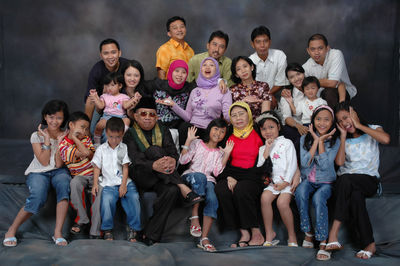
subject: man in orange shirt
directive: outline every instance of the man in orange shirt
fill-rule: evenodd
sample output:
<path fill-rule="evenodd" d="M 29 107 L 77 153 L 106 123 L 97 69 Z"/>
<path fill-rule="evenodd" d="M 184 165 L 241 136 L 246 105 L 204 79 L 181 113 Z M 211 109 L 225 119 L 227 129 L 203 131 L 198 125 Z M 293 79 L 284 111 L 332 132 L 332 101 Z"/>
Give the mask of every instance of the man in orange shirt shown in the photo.
<path fill-rule="evenodd" d="M 179 59 L 184 60 L 187 64 L 191 57 L 193 57 L 194 53 L 193 49 L 184 40 L 186 33 L 186 23 L 184 18 L 175 16 L 167 20 L 166 26 L 167 28 L 167 33 L 170 38 L 170 40 L 159 47 L 156 54 L 156 65 L 158 77 L 161 79 L 166 79 L 169 67 L 172 62 Z"/>

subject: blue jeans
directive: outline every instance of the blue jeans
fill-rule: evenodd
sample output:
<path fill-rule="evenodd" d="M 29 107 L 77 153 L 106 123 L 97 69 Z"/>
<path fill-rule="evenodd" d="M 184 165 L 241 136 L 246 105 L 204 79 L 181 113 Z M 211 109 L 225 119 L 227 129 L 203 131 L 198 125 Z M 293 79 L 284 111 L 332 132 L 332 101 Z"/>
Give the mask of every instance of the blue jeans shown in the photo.
<path fill-rule="evenodd" d="M 90 133 L 91 133 L 93 137 L 96 126 L 100 119 L 102 115 L 95 109 L 93 112 L 92 121 L 91 119 L 90 128 Z M 103 143 L 107 141 L 107 138 L 105 134 L 105 130 L 103 130 L 101 138 L 101 143 Z"/>
<path fill-rule="evenodd" d="M 63 200 L 69 200 L 70 188 L 70 183 L 71 177 L 68 169 L 64 168 L 59 168 L 47 172 L 37 173 L 30 173 L 27 178 L 26 183 L 28 187 L 30 194 L 26 201 L 25 205 L 24 210 L 31 213 L 36 214 L 38 213 L 41 207 L 43 207 L 47 199 L 47 196 L 51 185 L 55 189 L 56 193 L 57 203 Z"/>
<path fill-rule="evenodd" d="M 312 194 L 312 203 L 316 213 L 316 217 L 315 238 L 318 241 L 322 241 L 328 239 L 329 227 L 327 201 L 330 197 L 332 192 L 332 184 L 316 183 L 312 183 L 307 180 L 303 180 L 297 188 L 295 192 L 295 198 L 297 206 L 299 210 L 300 216 L 300 227 L 303 232 L 311 232 L 311 226 L 309 212 L 309 199 Z"/>
<path fill-rule="evenodd" d="M 137 231 L 141 231 L 140 211 L 140 207 L 139 196 L 137 189 L 133 181 L 131 181 L 127 186 L 127 192 L 124 197 L 121 198 L 121 204 L 126 214 L 127 218 L 127 223 L 131 229 Z M 104 186 L 101 197 L 101 220 L 102 218 L 101 230 L 112 230 L 114 225 L 113 222 L 116 209 L 116 204 L 119 198 L 119 186 Z"/>
<path fill-rule="evenodd" d="M 207 181 L 207 177 L 203 174 L 198 172 L 186 174 L 181 177 L 189 183 L 193 191 L 201 196 L 205 196 L 205 205 L 203 215 L 211 217 L 217 219 L 218 200 L 214 191 L 214 183 L 210 181 Z"/>

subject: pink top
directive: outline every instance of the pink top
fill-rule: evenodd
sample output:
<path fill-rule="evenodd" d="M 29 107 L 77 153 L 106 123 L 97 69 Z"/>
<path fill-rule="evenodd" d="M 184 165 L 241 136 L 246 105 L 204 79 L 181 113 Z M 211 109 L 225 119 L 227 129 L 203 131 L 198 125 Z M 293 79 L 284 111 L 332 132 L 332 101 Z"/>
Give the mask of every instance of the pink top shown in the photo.
<path fill-rule="evenodd" d="M 192 162 L 189 169 L 184 172 L 183 174 L 198 172 L 205 174 L 207 177 L 207 181 L 212 181 L 210 182 L 216 183 L 215 178 L 211 174 L 217 176 L 221 173 L 224 168 L 222 165 L 223 152 L 219 148 L 213 149 L 208 148 L 203 141 L 199 139 L 196 139 L 191 142 L 188 152 L 185 154 L 180 156 L 179 162 L 182 164 L 186 164 Z"/>
<path fill-rule="evenodd" d="M 117 95 L 116 96 L 108 94 L 101 94 L 100 99 L 104 100 L 105 103 L 104 114 L 112 116 L 122 116 L 126 114 L 126 110 L 124 110 L 122 106 L 122 102 L 129 100 L 130 98 L 128 95 L 121 93 Z"/>

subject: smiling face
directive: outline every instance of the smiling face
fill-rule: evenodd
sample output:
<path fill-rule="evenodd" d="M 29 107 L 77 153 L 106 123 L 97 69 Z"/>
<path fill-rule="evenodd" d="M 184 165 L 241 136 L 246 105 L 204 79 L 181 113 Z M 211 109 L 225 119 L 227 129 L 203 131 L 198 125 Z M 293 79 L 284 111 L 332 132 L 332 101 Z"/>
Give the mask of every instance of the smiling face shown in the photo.
<path fill-rule="evenodd" d="M 48 114 L 44 116 L 44 119 L 46 122 L 49 130 L 59 130 L 64 120 L 64 115 L 63 111 L 59 111 L 53 114 Z"/>
<path fill-rule="evenodd" d="M 242 59 L 238 60 L 235 67 L 236 75 L 236 77 L 240 78 L 242 81 L 242 82 L 250 80 L 252 81 L 253 80 L 252 73 L 254 66 L 250 66 L 250 64 L 246 61 Z"/>
<path fill-rule="evenodd" d="M 349 133 L 353 134 L 356 132 L 356 128 L 355 128 L 349 112 L 345 110 L 340 110 L 340 111 L 336 113 L 336 115 L 337 123 Z"/>
<path fill-rule="evenodd" d="M 287 74 L 287 77 L 290 83 L 295 87 L 299 89 L 300 89 L 305 76 L 304 73 L 299 72 L 290 70 Z"/>
<path fill-rule="evenodd" d="M 276 121 L 270 119 L 266 119 L 263 125 L 260 129 L 261 134 L 264 139 L 269 139 L 273 140 L 277 138 L 279 135 L 280 126 L 276 123 Z"/>
<path fill-rule="evenodd" d="M 176 20 L 169 25 L 169 29 L 168 33 L 167 33 L 169 37 L 177 41 L 183 41 L 186 34 L 186 27 L 183 21 L 179 20 Z"/>
<path fill-rule="evenodd" d="M 121 56 L 121 52 L 116 45 L 117 44 L 112 43 L 111 44 L 107 44 L 103 45 L 101 49 L 100 56 L 103 61 L 104 62 L 106 67 L 109 71 L 113 71 L 114 70 L 118 67 L 119 61 L 119 57 Z"/>
<path fill-rule="evenodd" d="M 303 92 L 306 97 L 311 100 L 315 100 L 317 98 L 317 94 L 319 89 L 316 83 L 312 82 L 313 83 L 310 83 L 302 89 L 305 91 Z"/>
<path fill-rule="evenodd" d="M 249 117 L 247 112 L 246 109 L 236 106 L 232 108 L 230 115 L 231 122 L 233 126 L 237 129 L 241 130 L 245 128 L 248 125 L 249 121 Z"/>
<path fill-rule="evenodd" d="M 333 118 L 331 112 L 328 110 L 322 110 L 315 116 L 314 121 L 314 126 L 316 130 L 319 134 L 321 136 L 327 134 L 330 129 L 332 126 L 333 122 Z"/>
<path fill-rule="evenodd" d="M 141 129 L 142 128 L 144 130 L 152 130 L 154 127 L 158 119 L 157 114 L 155 109 L 141 108 L 139 108 L 134 114 L 135 121 L 137 122 Z"/>
<path fill-rule="evenodd" d="M 124 74 L 124 80 L 127 87 L 132 88 L 137 88 L 135 87 L 139 84 L 141 77 L 139 70 L 131 66 L 127 68 Z"/>
<path fill-rule="evenodd" d="M 207 48 L 209 56 L 210 56 L 217 60 L 223 56 L 226 50 L 226 43 L 225 39 L 217 37 L 215 37 L 210 41 L 212 42 L 207 43 Z"/>
<path fill-rule="evenodd" d="M 215 63 L 211 60 L 206 60 L 201 67 L 201 72 L 204 78 L 209 79 L 213 77 L 216 73 L 216 67 Z"/>
<path fill-rule="evenodd" d="M 186 81 L 187 73 L 186 69 L 182 67 L 179 67 L 175 69 L 174 70 L 172 73 L 172 79 L 175 84 L 179 85 Z"/>
<path fill-rule="evenodd" d="M 221 141 L 222 141 L 225 136 L 226 132 L 226 128 L 224 127 L 222 128 L 215 126 L 211 128 L 209 136 L 209 142 L 211 142 L 215 144 L 217 144 Z"/>
<path fill-rule="evenodd" d="M 268 36 L 264 34 L 256 37 L 254 39 L 251 43 L 252 47 L 256 50 L 258 56 L 264 60 L 267 58 L 268 54 L 268 52 L 271 42 Z"/>
<path fill-rule="evenodd" d="M 323 40 L 313 40 L 309 42 L 309 45 L 307 49 L 307 52 L 313 60 L 317 63 L 321 65 L 323 65 L 324 61 L 325 61 L 326 55 L 329 49 L 329 46 L 326 46 Z"/>

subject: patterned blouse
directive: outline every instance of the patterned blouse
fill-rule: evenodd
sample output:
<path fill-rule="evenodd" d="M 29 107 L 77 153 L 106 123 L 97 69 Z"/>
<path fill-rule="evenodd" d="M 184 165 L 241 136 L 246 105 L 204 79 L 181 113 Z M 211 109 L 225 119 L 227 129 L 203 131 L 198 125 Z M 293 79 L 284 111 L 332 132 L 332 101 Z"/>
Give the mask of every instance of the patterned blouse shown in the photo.
<path fill-rule="evenodd" d="M 251 84 L 251 89 L 241 83 L 240 84 L 236 84 L 230 87 L 230 89 L 232 96 L 233 102 L 241 101 L 247 96 L 253 95 L 260 99 L 264 101 L 273 101 L 274 97 L 269 94 L 270 89 L 267 82 L 255 81 Z M 249 104 L 254 119 L 261 114 L 261 110 L 262 102 L 257 103 L 253 103 Z M 271 105 L 271 109 L 275 108 Z"/>

